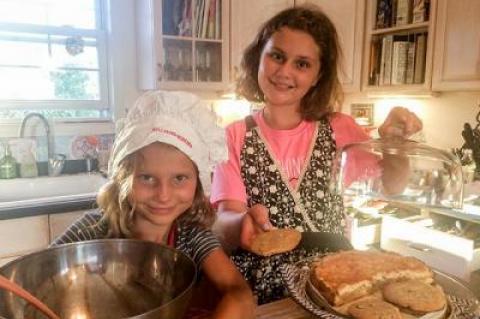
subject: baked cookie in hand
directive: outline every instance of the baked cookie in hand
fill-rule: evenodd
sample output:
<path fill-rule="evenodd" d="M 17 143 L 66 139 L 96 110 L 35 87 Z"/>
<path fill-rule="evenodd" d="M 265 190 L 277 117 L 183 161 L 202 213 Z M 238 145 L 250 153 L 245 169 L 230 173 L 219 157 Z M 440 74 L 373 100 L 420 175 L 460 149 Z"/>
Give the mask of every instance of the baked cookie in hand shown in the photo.
<path fill-rule="evenodd" d="M 266 256 L 270 256 L 276 254 L 287 252 L 293 250 L 299 243 L 301 239 L 301 232 L 293 229 L 273 229 L 262 233 L 256 236 L 253 240 L 251 247 L 251 251 L 257 255 Z"/>

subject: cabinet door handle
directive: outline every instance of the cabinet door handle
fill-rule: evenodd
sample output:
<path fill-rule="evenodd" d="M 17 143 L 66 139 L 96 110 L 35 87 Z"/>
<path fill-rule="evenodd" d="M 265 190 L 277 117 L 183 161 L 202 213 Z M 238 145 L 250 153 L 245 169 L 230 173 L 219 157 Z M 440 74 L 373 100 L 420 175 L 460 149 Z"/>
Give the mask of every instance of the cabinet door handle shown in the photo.
<path fill-rule="evenodd" d="M 432 252 L 433 250 L 432 248 L 426 245 L 417 243 L 410 242 L 406 244 L 408 247 L 419 251 L 426 252 Z"/>

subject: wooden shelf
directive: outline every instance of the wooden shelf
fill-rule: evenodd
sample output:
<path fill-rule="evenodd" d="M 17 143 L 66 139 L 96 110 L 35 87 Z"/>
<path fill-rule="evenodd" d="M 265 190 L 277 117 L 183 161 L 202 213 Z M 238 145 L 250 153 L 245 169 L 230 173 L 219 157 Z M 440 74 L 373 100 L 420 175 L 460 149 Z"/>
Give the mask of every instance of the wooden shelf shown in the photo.
<path fill-rule="evenodd" d="M 223 43 L 223 40 L 219 39 L 200 38 L 196 37 L 178 36 L 167 35 L 163 35 L 162 38 L 165 39 L 175 40 L 184 41 L 189 41 L 206 42 L 219 43 Z"/>
<path fill-rule="evenodd" d="M 425 29 L 425 31 L 427 31 L 429 26 L 429 22 L 425 22 L 405 25 L 403 26 L 398 26 L 387 28 L 375 29 L 371 31 L 371 35 L 377 35 L 393 33 L 401 33 L 404 31 L 409 31 L 414 30 Z"/>

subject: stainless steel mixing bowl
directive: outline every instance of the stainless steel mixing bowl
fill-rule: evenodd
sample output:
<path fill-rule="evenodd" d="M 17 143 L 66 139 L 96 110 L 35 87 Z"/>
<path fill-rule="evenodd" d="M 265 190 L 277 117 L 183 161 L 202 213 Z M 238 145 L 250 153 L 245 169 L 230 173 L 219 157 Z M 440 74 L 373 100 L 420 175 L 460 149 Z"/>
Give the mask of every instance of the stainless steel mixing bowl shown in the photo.
<path fill-rule="evenodd" d="M 47 305 L 63 319 L 144 318 L 182 318 L 189 301 L 197 272 L 194 262 L 182 252 L 165 246 L 143 241 L 127 239 L 108 239 L 74 243 L 51 248 L 22 257 L 7 264 L 0 268 L 0 273 L 29 291 Z M 0 318 L 16 319 L 31 318 L 46 318 L 42 314 L 23 300 L 8 292 L 1 290 L 0 295 Z"/>

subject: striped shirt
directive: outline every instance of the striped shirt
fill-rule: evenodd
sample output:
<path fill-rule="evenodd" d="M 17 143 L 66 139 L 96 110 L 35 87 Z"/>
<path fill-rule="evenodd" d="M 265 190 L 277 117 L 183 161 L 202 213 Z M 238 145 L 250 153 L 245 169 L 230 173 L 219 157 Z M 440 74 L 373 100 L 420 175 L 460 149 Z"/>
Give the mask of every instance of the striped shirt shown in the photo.
<path fill-rule="evenodd" d="M 175 248 L 183 252 L 191 258 L 192 258 L 196 265 L 200 266 L 204 258 L 215 249 L 220 248 L 221 244 L 211 231 L 200 227 L 188 225 L 177 224 L 175 243 Z M 91 240 L 107 238 L 108 226 L 105 221 L 100 222 L 102 215 L 100 211 L 96 210 L 86 212 L 83 216 L 68 227 L 66 231 L 52 242 L 51 246 L 69 243 Z"/>

